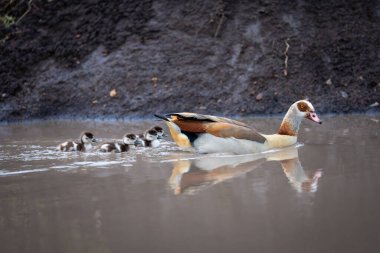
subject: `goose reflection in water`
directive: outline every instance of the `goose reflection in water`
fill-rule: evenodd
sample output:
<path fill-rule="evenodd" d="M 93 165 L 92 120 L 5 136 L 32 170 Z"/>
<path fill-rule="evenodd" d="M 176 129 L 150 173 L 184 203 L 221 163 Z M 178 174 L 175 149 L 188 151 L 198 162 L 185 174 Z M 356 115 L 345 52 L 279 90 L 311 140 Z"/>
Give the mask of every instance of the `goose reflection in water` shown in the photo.
<path fill-rule="evenodd" d="M 219 183 L 245 174 L 257 168 L 262 165 L 265 166 L 266 162 L 271 161 L 275 161 L 279 162 L 291 186 L 298 192 L 317 192 L 318 180 L 322 175 L 321 170 L 305 171 L 302 166 L 298 157 L 298 147 L 291 147 L 271 153 L 251 155 L 229 156 L 208 156 L 194 159 L 184 160 L 178 160 L 173 163 L 173 169 L 168 183 L 176 195 L 184 193 L 194 194 L 203 189 Z"/>

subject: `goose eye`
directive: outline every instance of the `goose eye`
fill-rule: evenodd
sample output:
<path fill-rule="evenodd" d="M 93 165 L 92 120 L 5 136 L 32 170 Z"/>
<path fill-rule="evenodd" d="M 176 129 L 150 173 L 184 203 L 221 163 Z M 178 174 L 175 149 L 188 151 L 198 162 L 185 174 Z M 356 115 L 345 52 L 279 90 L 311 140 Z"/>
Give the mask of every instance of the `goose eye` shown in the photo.
<path fill-rule="evenodd" d="M 305 103 L 301 102 L 297 104 L 298 108 L 301 112 L 303 112 L 307 111 L 308 107 Z"/>

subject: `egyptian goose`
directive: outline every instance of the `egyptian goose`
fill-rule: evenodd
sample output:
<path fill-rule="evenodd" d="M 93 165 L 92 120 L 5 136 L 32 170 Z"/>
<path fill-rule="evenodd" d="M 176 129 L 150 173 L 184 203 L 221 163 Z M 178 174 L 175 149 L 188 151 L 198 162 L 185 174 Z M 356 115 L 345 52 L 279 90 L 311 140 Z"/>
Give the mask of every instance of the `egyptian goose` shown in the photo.
<path fill-rule="evenodd" d="M 176 144 L 185 150 L 195 151 L 201 153 L 228 153 L 241 154 L 256 153 L 275 148 L 280 148 L 292 145 L 297 142 L 297 136 L 301 122 L 305 118 L 320 124 L 322 123 L 315 112 L 313 105 L 308 101 L 304 100 L 300 100 L 291 105 L 285 116 L 277 133 L 270 135 L 263 134 L 241 122 L 226 118 L 185 112 L 168 114 L 164 116 L 156 115 L 155 116 L 165 121 Z"/>
<path fill-rule="evenodd" d="M 151 147 L 155 148 L 160 146 L 160 142 L 158 139 L 159 135 L 157 131 L 153 129 L 148 129 L 150 130 L 145 131 L 143 135 L 138 136 L 139 138 L 136 145 L 142 147 Z"/>
<path fill-rule="evenodd" d="M 109 143 L 105 143 L 100 146 L 99 151 L 104 152 L 113 152 L 117 153 L 126 152 L 132 147 L 136 144 L 138 137 L 136 134 L 125 134 L 123 137 L 123 143 L 115 142 Z"/>
<path fill-rule="evenodd" d="M 89 132 L 82 132 L 79 137 L 80 141 L 67 141 L 57 146 L 57 150 L 62 151 L 87 151 L 92 149 L 92 145 L 98 141 L 95 139 L 93 134 Z"/>
<path fill-rule="evenodd" d="M 155 126 L 151 129 L 153 129 L 157 131 L 158 139 L 163 139 L 164 135 L 165 136 L 163 128 L 159 126 Z"/>
<path fill-rule="evenodd" d="M 163 128 L 159 126 L 155 126 L 147 130 L 143 133 L 137 135 L 137 136 L 140 140 L 141 142 L 144 138 L 144 136 L 147 131 L 152 130 L 153 130 L 157 132 L 157 139 L 163 139 L 164 135 L 165 136 Z"/>

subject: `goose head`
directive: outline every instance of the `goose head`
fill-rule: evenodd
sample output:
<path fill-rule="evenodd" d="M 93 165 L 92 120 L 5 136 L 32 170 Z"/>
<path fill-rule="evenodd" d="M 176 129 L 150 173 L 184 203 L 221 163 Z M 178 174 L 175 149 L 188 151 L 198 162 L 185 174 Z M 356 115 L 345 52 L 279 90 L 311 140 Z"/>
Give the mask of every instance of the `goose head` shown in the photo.
<path fill-rule="evenodd" d="M 297 113 L 301 118 L 305 118 L 310 120 L 319 124 L 322 124 L 322 122 L 317 115 L 313 106 L 309 101 L 305 100 L 300 100 L 293 104 L 292 107 L 294 107 L 297 112 Z"/>
<path fill-rule="evenodd" d="M 319 124 L 322 124 L 322 122 L 317 115 L 313 106 L 309 101 L 305 100 L 301 100 L 296 102 L 291 105 L 282 122 L 279 130 L 277 134 L 284 135 L 297 136 L 300 125 L 303 119 L 307 119 Z"/>

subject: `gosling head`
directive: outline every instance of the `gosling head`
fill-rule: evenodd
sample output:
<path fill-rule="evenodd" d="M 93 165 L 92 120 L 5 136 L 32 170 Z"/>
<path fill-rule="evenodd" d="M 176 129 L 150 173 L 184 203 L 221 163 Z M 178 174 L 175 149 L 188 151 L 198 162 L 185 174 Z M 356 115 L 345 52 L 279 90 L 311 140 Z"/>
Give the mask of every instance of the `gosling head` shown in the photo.
<path fill-rule="evenodd" d="M 151 128 L 157 132 L 158 139 L 162 139 L 164 136 L 164 131 L 162 127 L 158 126 L 153 126 L 155 127 Z"/>
<path fill-rule="evenodd" d="M 94 143 L 95 143 L 98 141 L 95 139 L 93 134 L 89 132 L 82 132 L 80 136 L 80 139 L 83 144 Z"/>
<path fill-rule="evenodd" d="M 157 131 L 153 129 L 149 129 L 151 130 L 146 131 L 144 135 L 144 138 L 149 141 L 152 141 L 157 139 L 158 137 Z"/>
<path fill-rule="evenodd" d="M 137 141 L 137 139 L 138 139 L 136 134 L 127 133 L 127 135 L 126 133 L 123 137 L 123 140 L 124 144 L 131 145 L 135 145 Z"/>

